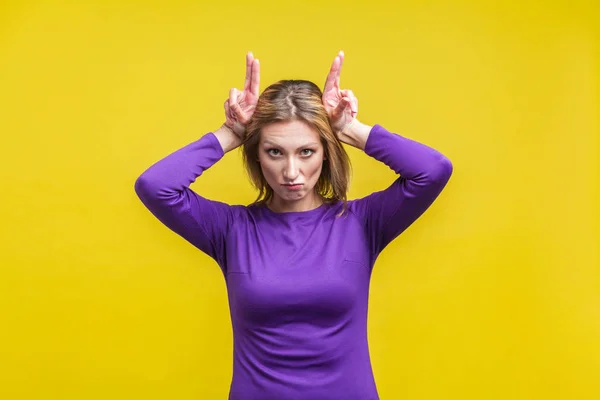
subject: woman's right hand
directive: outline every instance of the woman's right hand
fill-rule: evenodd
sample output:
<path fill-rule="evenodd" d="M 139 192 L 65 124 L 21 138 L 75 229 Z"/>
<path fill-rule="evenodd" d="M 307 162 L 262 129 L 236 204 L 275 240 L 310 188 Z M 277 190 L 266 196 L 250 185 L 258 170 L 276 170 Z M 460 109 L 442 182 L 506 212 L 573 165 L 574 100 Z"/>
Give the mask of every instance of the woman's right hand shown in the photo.
<path fill-rule="evenodd" d="M 232 130 L 239 139 L 243 141 L 247 125 L 253 114 L 257 104 L 259 95 L 260 71 L 259 60 L 254 58 L 252 52 L 248 52 L 246 56 L 246 75 L 244 89 L 241 93 L 236 87 L 230 90 L 229 98 L 225 101 L 224 105 L 226 117 L 225 125 Z"/>

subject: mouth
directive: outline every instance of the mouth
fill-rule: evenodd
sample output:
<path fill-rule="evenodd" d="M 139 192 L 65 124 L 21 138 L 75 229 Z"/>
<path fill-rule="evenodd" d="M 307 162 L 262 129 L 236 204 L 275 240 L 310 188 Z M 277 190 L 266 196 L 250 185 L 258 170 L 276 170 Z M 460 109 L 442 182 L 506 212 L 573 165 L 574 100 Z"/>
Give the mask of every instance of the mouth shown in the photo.
<path fill-rule="evenodd" d="M 283 185 L 286 189 L 294 191 L 299 190 L 302 188 L 303 184 L 283 184 L 282 187 Z"/>

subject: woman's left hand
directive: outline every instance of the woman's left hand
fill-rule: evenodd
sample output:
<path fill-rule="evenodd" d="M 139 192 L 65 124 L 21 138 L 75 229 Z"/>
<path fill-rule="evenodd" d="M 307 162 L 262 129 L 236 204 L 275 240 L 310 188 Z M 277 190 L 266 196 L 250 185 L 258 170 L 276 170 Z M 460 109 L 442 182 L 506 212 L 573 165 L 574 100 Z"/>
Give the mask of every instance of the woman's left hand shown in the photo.
<path fill-rule="evenodd" d="M 322 101 L 330 120 L 330 123 L 334 132 L 339 137 L 344 130 L 354 121 L 358 111 L 358 101 L 351 90 L 340 90 L 340 73 L 344 58 L 344 54 L 341 50 L 334 60 L 327 78 L 323 92 Z"/>

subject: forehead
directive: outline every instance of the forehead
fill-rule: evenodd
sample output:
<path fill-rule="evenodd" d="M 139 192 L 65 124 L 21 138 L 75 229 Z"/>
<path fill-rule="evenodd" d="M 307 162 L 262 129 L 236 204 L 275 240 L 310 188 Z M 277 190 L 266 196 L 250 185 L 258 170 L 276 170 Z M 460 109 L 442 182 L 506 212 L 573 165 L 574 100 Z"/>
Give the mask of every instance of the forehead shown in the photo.
<path fill-rule="evenodd" d="M 295 120 L 294 121 L 276 122 L 266 125 L 261 129 L 260 142 L 262 143 L 266 141 L 278 144 L 279 145 L 294 145 L 300 143 L 315 142 L 320 143 L 320 136 L 317 130 L 303 121 Z"/>

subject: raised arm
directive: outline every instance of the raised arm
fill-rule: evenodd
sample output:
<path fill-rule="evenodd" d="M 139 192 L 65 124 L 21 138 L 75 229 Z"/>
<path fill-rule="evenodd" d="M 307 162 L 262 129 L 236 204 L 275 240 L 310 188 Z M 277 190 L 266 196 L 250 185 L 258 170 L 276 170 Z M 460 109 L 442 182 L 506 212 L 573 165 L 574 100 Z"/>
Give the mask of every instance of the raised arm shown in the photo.
<path fill-rule="evenodd" d="M 388 131 L 380 125 L 370 127 L 357 121 L 345 133 L 356 141 L 365 143 L 364 150 L 366 154 L 387 165 L 400 176 L 386 189 L 350 202 L 350 210 L 363 222 L 370 241 L 371 252 L 375 257 L 394 239 L 399 235 L 424 213 L 439 195 L 449 180 L 453 170 L 453 166 L 449 159 L 436 150 L 418 142 Z"/>
<path fill-rule="evenodd" d="M 232 209 L 229 205 L 204 198 L 188 188 L 202 173 L 222 158 L 224 151 L 217 137 L 223 138 L 225 143 L 235 143 L 234 133 L 226 134 L 223 128 L 204 136 L 158 161 L 144 171 L 135 181 L 134 188 L 137 195 L 150 212 L 165 225 L 217 261 L 220 265 L 224 265 L 224 238 L 233 220 Z"/>
<path fill-rule="evenodd" d="M 363 150 L 370 156 L 384 163 L 400 175 L 394 183 L 384 190 L 350 202 L 350 209 L 360 220 L 365 227 L 374 258 L 395 238 L 416 220 L 436 199 L 450 178 L 453 168 L 449 159 L 435 149 L 415 141 L 390 132 L 380 125 L 371 126 L 363 124 L 356 119 L 358 111 L 358 101 L 351 90 L 341 90 L 340 85 L 340 73 L 344 58 L 344 52 L 339 52 L 332 64 L 328 74 L 323 92 L 323 103 L 328 113 L 331 125 L 340 141 Z"/>
<path fill-rule="evenodd" d="M 231 88 L 229 98 L 225 103 L 226 122 L 217 130 L 206 135 L 158 161 L 148 168 L 136 179 L 134 187 L 136 194 L 153 215 L 173 231 L 216 260 L 223 270 L 226 266 L 225 253 L 225 237 L 234 220 L 234 208 L 224 203 L 207 199 L 197 194 L 189 187 L 206 170 L 222 158 L 225 153 L 241 145 L 245 127 L 254 111 L 258 97 L 259 83 L 259 63 L 250 52 L 246 57 L 246 79 L 243 92 Z"/>

